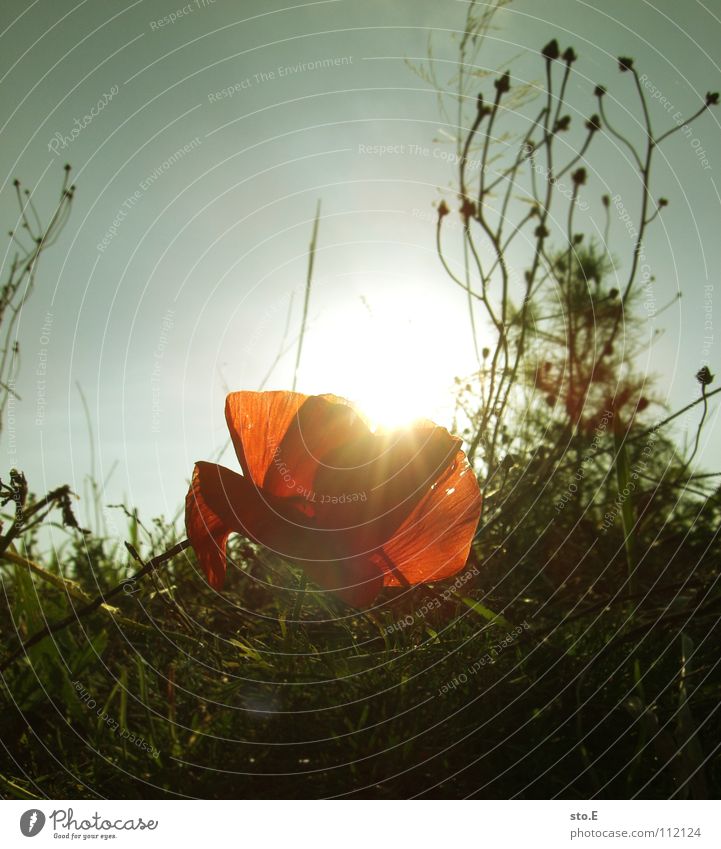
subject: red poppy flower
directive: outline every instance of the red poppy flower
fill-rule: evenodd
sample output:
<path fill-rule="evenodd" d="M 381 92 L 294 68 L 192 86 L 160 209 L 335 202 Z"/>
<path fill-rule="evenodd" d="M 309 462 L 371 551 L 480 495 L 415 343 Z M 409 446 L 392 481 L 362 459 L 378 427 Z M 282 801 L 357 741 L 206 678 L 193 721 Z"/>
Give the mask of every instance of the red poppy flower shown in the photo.
<path fill-rule="evenodd" d="M 456 438 L 431 422 L 420 422 L 404 429 L 371 432 L 365 419 L 350 403 L 333 395 L 311 396 L 284 391 L 231 393 L 226 400 L 226 419 L 243 475 L 208 462 L 197 462 L 186 501 L 187 534 L 212 587 L 221 589 L 226 571 L 225 546 L 230 532 L 238 532 L 303 568 L 313 581 L 356 607 L 371 603 L 382 587 L 423 583 L 448 578 L 464 567 L 480 515 L 481 496 L 475 477 Z"/>

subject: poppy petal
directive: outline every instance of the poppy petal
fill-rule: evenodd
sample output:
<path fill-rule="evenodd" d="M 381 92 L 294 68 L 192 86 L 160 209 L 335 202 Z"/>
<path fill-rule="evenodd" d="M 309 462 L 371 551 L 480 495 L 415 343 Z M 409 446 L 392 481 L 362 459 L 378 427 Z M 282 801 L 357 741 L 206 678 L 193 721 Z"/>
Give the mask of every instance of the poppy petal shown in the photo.
<path fill-rule="evenodd" d="M 220 590 L 224 583 L 226 567 L 226 545 L 230 530 L 226 524 L 208 505 L 201 484 L 200 464 L 196 464 L 190 488 L 186 496 L 185 511 L 185 519 L 187 535 L 210 584 L 214 589 Z"/>
<path fill-rule="evenodd" d="M 217 464 L 200 462 L 195 465 L 192 483 L 186 499 L 186 527 L 189 538 L 211 585 L 216 589 L 222 589 L 226 570 L 226 544 L 230 532 L 239 532 L 302 567 L 313 581 L 323 588 L 337 595 L 348 604 L 359 607 L 369 604 L 383 587 L 383 570 L 366 558 L 344 557 L 333 535 L 297 524 L 294 515 L 283 514 L 285 503 L 263 492 L 247 479 Z"/>
<path fill-rule="evenodd" d="M 413 428 L 383 432 L 342 444 L 325 456 L 316 476 L 315 490 L 323 495 L 318 511 L 317 525 L 325 528 L 355 529 L 357 553 L 366 552 L 389 540 L 438 480 L 449 473 L 460 443 L 443 428 L 433 425 L 421 424 Z"/>
<path fill-rule="evenodd" d="M 311 499 L 315 493 L 318 469 L 326 462 L 326 458 L 342 446 L 366 442 L 372 438 L 366 422 L 349 403 L 334 396 L 310 396 L 304 401 L 290 422 L 283 437 L 275 447 L 270 464 L 263 481 L 263 487 L 267 492 L 280 497 L 303 497 Z"/>
<path fill-rule="evenodd" d="M 253 541 L 277 550 L 277 542 L 289 537 L 293 539 L 294 531 L 299 530 L 298 525 L 280 514 L 277 504 L 270 502 L 249 479 L 219 465 L 206 462 L 198 462 L 195 466 L 192 483 L 186 499 L 186 527 L 189 538 L 211 585 L 218 590 L 223 585 L 226 568 L 225 552 L 228 535 L 232 532 L 240 532 Z M 302 533 L 297 535 L 299 542 L 308 544 Z M 292 554 L 292 546 L 290 552 L 278 551 L 283 557 Z"/>
<path fill-rule="evenodd" d="M 431 582 L 450 577 L 462 569 L 466 563 L 480 517 L 481 495 L 476 478 L 462 451 L 458 451 L 452 470 L 445 479 L 438 482 L 423 498 L 389 541 L 383 544 L 382 550 L 390 562 L 385 581 L 386 586 L 398 586 L 404 583 L 414 584 Z"/>
<path fill-rule="evenodd" d="M 262 392 L 242 391 L 228 394 L 226 399 L 225 412 L 226 420 L 237 456 L 244 474 L 258 486 L 262 486 L 266 473 L 271 465 L 275 450 L 281 442 L 297 413 L 309 396 L 288 391 Z"/>
<path fill-rule="evenodd" d="M 418 422 L 407 429 L 371 432 L 367 423 L 349 402 L 335 396 L 308 396 L 292 392 L 239 392 L 228 395 L 225 416 L 244 476 L 212 463 L 197 463 L 186 502 L 186 523 L 189 537 L 212 586 L 222 588 L 226 567 L 225 549 L 229 532 L 236 531 L 304 568 L 314 582 L 359 608 L 370 603 L 384 585 L 395 586 L 440 580 L 458 572 L 466 562 L 480 514 L 481 496 L 475 476 L 460 448 L 459 440 L 431 422 Z"/>
<path fill-rule="evenodd" d="M 217 464 L 199 461 L 195 467 L 193 482 L 186 501 L 186 524 L 193 547 L 202 552 L 202 559 L 209 577 L 225 571 L 224 546 L 229 532 L 237 532 L 262 545 L 279 556 L 294 562 L 314 562 L 323 568 L 350 556 L 343 539 L 334 534 L 307 524 L 307 517 L 286 499 L 280 499 L 259 488 L 247 478 Z"/>

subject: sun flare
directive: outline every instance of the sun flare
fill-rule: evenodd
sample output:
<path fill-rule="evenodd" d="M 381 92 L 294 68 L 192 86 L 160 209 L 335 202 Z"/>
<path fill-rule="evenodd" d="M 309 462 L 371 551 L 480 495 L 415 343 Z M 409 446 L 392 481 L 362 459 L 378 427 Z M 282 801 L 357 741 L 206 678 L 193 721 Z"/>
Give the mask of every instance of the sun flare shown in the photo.
<path fill-rule="evenodd" d="M 467 371 L 470 358 L 458 331 L 457 313 L 448 301 L 419 296 L 417 289 L 412 295 L 391 290 L 336 308 L 314 327 L 309 342 L 305 373 L 312 380 L 307 391 L 322 393 L 330 391 L 348 398 L 368 417 L 372 427 L 400 428 L 420 419 L 429 419 L 449 428 L 452 422 L 454 406 L 454 377 Z"/>
<path fill-rule="evenodd" d="M 428 393 L 428 387 L 421 379 L 414 381 L 406 382 L 402 385 L 380 381 L 366 385 L 360 385 L 351 399 L 368 419 L 373 430 L 380 428 L 394 429 L 408 426 L 418 419 L 431 419 L 438 415 L 437 404 L 434 404 Z"/>

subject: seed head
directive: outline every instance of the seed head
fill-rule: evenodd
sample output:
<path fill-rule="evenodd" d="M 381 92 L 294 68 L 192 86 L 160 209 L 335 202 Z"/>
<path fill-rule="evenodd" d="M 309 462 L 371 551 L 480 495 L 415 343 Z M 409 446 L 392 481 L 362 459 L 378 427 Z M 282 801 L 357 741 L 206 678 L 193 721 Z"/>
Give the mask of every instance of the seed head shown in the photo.
<path fill-rule="evenodd" d="M 558 43 L 556 39 L 552 39 L 549 43 L 545 45 L 541 52 L 544 57 L 547 61 L 552 61 L 559 58 L 560 52 Z"/>
<path fill-rule="evenodd" d="M 504 94 L 510 90 L 510 72 L 506 71 L 503 75 L 494 82 L 495 87 L 500 94 Z"/>
<path fill-rule="evenodd" d="M 706 387 L 712 383 L 714 379 L 714 375 L 709 370 L 708 366 L 704 366 L 696 373 L 695 377 L 702 387 Z"/>

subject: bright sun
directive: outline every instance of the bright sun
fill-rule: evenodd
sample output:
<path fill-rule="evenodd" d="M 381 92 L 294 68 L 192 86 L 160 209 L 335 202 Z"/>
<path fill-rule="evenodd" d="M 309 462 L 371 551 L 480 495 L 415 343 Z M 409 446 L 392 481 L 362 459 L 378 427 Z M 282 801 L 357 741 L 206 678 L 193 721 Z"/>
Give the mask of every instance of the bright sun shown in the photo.
<path fill-rule="evenodd" d="M 460 338 L 457 314 L 450 313 L 450 306 L 416 294 L 413 298 L 389 291 L 368 300 L 361 299 L 329 315 L 321 316 L 308 337 L 307 360 L 304 352 L 304 386 L 312 379 L 312 392 L 334 392 L 356 403 L 375 427 L 402 427 L 419 418 L 430 419 L 449 427 L 453 416 L 453 378 L 468 368 L 468 353 Z"/>
<path fill-rule="evenodd" d="M 438 412 L 430 396 L 428 383 L 417 374 L 405 374 L 402 380 L 393 379 L 383 375 L 383 363 L 376 363 L 373 367 L 378 380 L 357 380 L 351 398 L 368 418 L 374 428 L 379 427 L 394 428 L 408 425 L 418 418 L 437 418 Z"/>

